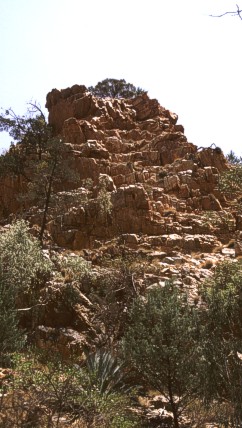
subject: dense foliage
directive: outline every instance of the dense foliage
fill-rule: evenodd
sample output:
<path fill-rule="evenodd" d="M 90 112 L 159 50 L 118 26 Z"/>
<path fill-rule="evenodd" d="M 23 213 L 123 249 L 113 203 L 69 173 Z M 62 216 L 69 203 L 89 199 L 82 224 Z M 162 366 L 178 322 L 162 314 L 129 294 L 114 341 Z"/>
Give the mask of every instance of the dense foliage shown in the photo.
<path fill-rule="evenodd" d="M 0 323 L 1 327 L 0 330 L 0 365 L 3 365 L 6 359 L 8 354 L 21 348 L 24 342 L 24 336 L 23 332 L 19 329 L 18 324 L 18 315 L 16 310 L 15 301 L 15 291 L 13 285 L 2 271 L 2 267 L 1 266 L 0 279 Z"/>
<path fill-rule="evenodd" d="M 30 235 L 28 225 L 23 221 L 17 221 L 4 233 L 0 237 L 0 319 L 1 323 L 0 336 L 0 351 L 1 363 L 14 365 L 14 375 L 1 381 L 0 390 L 3 394 L 0 403 L 0 424 L 4 427 L 20 426 L 18 425 L 41 427 L 59 427 L 63 418 L 70 423 L 77 421 L 75 426 L 86 427 L 132 428 L 140 426 L 135 415 L 129 410 L 130 400 L 128 393 L 130 389 L 125 382 L 125 374 L 123 370 L 123 363 L 118 361 L 108 350 L 99 351 L 87 354 L 85 368 L 75 355 L 75 360 L 63 361 L 59 355 L 51 352 L 45 355 L 35 351 L 14 355 L 13 352 L 20 350 L 28 334 L 33 331 L 38 321 L 38 307 L 43 304 L 41 290 L 50 278 L 51 271 L 55 271 L 54 275 L 63 288 L 63 293 L 68 276 L 68 290 L 76 290 L 76 294 L 72 293 L 72 305 L 77 304 L 78 290 L 86 280 L 91 279 L 90 264 L 80 257 L 66 257 L 58 261 L 55 256 L 52 263 L 41 248 L 38 240 Z M 28 314 L 29 323 L 24 333 L 21 327 L 22 314 Z M 61 272 L 65 275 L 63 279 Z"/>
<path fill-rule="evenodd" d="M 241 156 L 237 156 L 232 150 L 227 154 L 226 159 L 227 159 L 229 163 L 237 165 L 235 164 L 241 164 L 242 162 L 242 158 Z"/>
<path fill-rule="evenodd" d="M 241 192 L 242 176 L 242 164 L 240 163 L 236 163 L 227 171 L 222 174 L 220 180 L 220 188 L 227 196 L 232 197 L 230 196 L 235 197 L 235 196 L 240 194 Z"/>
<path fill-rule="evenodd" d="M 165 287 L 152 290 L 147 294 L 147 300 L 141 297 L 136 299 L 131 310 L 129 323 L 124 336 L 124 345 L 125 357 L 146 385 L 161 392 L 168 400 L 173 413 L 174 427 L 179 428 L 181 424 L 181 416 L 199 400 L 208 414 L 214 403 L 224 403 L 229 410 L 216 416 L 223 424 L 230 424 L 234 427 L 240 426 L 242 419 L 242 397 L 241 393 L 242 377 L 242 324 L 241 320 L 242 308 L 242 265 L 235 261 L 226 261 L 217 266 L 215 273 L 210 279 L 206 280 L 201 288 L 201 306 L 192 308 L 182 296 L 181 292 L 171 283 L 166 283 Z"/>
<path fill-rule="evenodd" d="M 88 90 L 94 95 L 98 97 L 123 98 L 133 98 L 144 93 L 145 91 L 139 87 L 135 87 L 132 83 L 128 83 L 123 79 L 119 79 L 107 78 L 102 81 L 98 82 L 95 86 L 88 87 Z"/>

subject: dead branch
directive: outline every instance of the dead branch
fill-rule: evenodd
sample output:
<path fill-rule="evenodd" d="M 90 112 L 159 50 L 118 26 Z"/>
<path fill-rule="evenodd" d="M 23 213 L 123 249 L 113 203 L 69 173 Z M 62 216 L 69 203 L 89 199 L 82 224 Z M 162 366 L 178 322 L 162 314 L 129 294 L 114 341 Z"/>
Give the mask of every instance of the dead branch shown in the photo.
<path fill-rule="evenodd" d="M 39 306 L 45 306 L 48 304 L 46 303 L 39 303 L 33 306 L 28 308 L 24 308 L 16 309 L 16 312 L 24 312 L 29 311 Z"/>
<path fill-rule="evenodd" d="M 35 102 L 36 103 L 29 102 L 28 105 L 32 107 L 28 109 L 29 113 L 39 113 L 41 117 L 45 120 L 45 116 L 40 106 Z"/>
<path fill-rule="evenodd" d="M 131 278 L 131 280 L 132 286 L 136 295 L 138 295 L 138 293 L 134 280 L 134 276 L 132 273 Z"/>
<path fill-rule="evenodd" d="M 242 9 L 241 10 L 237 4 L 236 3 L 237 10 L 235 11 L 231 11 L 231 12 L 229 11 L 224 13 L 220 15 L 211 15 L 209 16 L 219 18 L 224 16 L 227 15 L 236 16 L 237 14 L 242 21 L 242 15 L 241 17 Z"/>

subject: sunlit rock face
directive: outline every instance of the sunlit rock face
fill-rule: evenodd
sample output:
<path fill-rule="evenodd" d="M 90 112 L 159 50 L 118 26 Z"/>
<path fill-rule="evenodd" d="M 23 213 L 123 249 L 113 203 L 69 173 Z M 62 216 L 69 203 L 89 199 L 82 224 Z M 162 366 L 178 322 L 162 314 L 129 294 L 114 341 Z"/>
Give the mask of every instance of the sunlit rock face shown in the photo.
<path fill-rule="evenodd" d="M 222 152 L 213 148 L 199 149 L 185 138 L 183 125 L 177 124 L 178 116 L 160 105 L 157 100 L 148 98 L 147 92 L 132 99 L 99 98 L 92 95 L 84 85 L 75 85 L 70 88 L 60 90 L 54 89 L 47 95 L 46 106 L 49 112 L 49 122 L 57 136 L 64 138 L 72 168 L 78 175 L 78 180 L 72 183 L 61 182 L 54 192 L 61 192 L 61 198 L 67 192 L 77 192 L 78 196 L 72 195 L 67 196 L 68 203 L 64 204 L 61 214 L 50 210 L 48 218 L 47 228 L 55 242 L 59 245 L 76 250 L 95 247 L 97 242 L 103 243 L 108 239 L 118 238 L 122 234 L 152 236 L 183 232 L 180 247 L 193 249 L 196 244 L 202 249 L 201 239 L 195 239 L 193 244 L 189 243 L 191 235 L 202 233 L 211 234 L 211 225 L 205 224 L 199 227 L 199 215 L 204 211 L 221 211 L 224 200 L 218 189 L 219 173 L 227 168 L 226 161 Z M 18 196 L 26 190 L 26 182 L 7 177 L 2 180 L 0 192 L 2 217 L 17 212 L 24 207 Z M 100 179 L 104 175 L 106 190 L 112 208 L 104 214 L 100 208 Z M 26 202 L 24 209 L 30 210 L 28 217 L 33 224 L 41 221 L 41 210 L 37 211 Z M 189 240 L 186 239 L 184 225 L 189 228 Z M 191 214 L 197 217 L 197 221 L 191 221 Z M 87 190 L 87 180 L 92 181 Z"/>
<path fill-rule="evenodd" d="M 179 215 L 186 218 L 186 213 L 202 210 L 221 210 L 220 195 L 217 189 L 219 172 L 226 170 L 226 162 L 222 153 L 211 148 L 200 150 L 193 144 L 188 142 L 182 125 L 177 124 L 178 116 L 163 107 L 154 99 L 150 99 L 146 93 L 131 99 L 98 98 L 92 95 L 84 86 L 74 85 L 73 87 L 62 90 L 53 89 L 47 96 L 47 107 L 49 111 L 49 121 L 56 133 L 62 133 L 73 157 L 73 165 L 82 180 L 92 179 L 95 187 L 101 174 L 105 174 L 113 184 L 109 189 L 112 205 L 112 212 L 104 219 L 100 214 L 95 198 L 84 208 L 72 207 L 62 216 L 62 225 L 57 220 L 49 222 L 49 231 L 58 243 L 76 249 L 95 246 L 94 242 L 125 234 L 136 234 L 149 235 L 164 234 L 167 230 L 168 224 L 170 232 L 176 232 Z M 176 221 L 166 214 L 170 210 L 177 215 Z M 184 248 L 188 245 L 184 240 Z"/>

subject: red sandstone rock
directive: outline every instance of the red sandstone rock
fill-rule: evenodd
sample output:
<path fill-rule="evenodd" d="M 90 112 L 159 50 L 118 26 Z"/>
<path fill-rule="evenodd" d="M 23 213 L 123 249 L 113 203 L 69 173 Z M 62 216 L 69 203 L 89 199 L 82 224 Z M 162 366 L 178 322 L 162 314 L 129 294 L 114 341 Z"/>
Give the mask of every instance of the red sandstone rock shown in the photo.
<path fill-rule="evenodd" d="M 219 173 L 227 168 L 226 160 L 221 152 L 211 148 L 199 150 L 191 143 L 187 142 L 182 125 L 177 125 L 177 116 L 160 105 L 157 100 L 151 100 L 146 93 L 130 100 L 93 97 L 84 86 L 75 85 L 64 90 L 53 89 L 47 96 L 46 105 L 49 111 L 49 120 L 56 133 L 62 133 L 69 148 L 69 153 L 73 166 L 81 180 L 72 187 L 80 187 L 84 180 L 91 179 L 96 190 L 93 194 L 88 196 L 88 202 L 80 206 L 78 200 L 58 217 L 49 216 L 48 230 L 59 245 L 74 249 L 91 248 L 97 240 L 111 239 L 123 233 L 130 234 L 161 235 L 167 232 L 180 234 L 182 227 L 176 220 L 179 212 L 187 215 L 195 210 L 221 211 L 224 199 L 217 189 Z M 19 207 L 18 196 L 27 184 L 6 178 L 1 183 L 0 194 L 2 205 L 2 217 L 17 211 Z M 101 216 L 97 200 L 99 176 L 107 176 L 107 191 L 111 194 L 112 212 L 107 216 Z M 192 224 L 192 233 L 199 233 L 207 227 Z M 33 209 L 29 217 L 34 222 L 38 222 L 38 212 Z M 67 184 L 62 182 L 60 190 L 65 191 Z"/>

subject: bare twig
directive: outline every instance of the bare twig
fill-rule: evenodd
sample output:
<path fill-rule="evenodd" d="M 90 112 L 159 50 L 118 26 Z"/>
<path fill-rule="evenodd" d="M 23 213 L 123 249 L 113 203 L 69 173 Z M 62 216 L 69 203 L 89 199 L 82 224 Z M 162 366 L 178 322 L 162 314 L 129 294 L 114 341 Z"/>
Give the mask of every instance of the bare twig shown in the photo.
<path fill-rule="evenodd" d="M 224 16 L 227 15 L 236 16 L 237 14 L 242 21 L 242 15 L 241 17 L 242 9 L 241 10 L 237 4 L 236 3 L 237 11 L 233 11 L 229 12 L 229 11 L 224 13 L 220 15 L 211 15 L 209 16 L 219 18 Z"/>
<path fill-rule="evenodd" d="M 28 105 L 32 107 L 32 109 L 30 108 L 28 109 L 29 113 L 39 113 L 41 117 L 45 120 L 45 116 L 40 106 L 35 102 L 36 103 L 29 102 Z"/>
<path fill-rule="evenodd" d="M 138 293 L 134 280 L 134 276 L 132 273 L 131 278 L 131 280 L 132 286 L 136 295 L 138 295 Z"/>
<path fill-rule="evenodd" d="M 28 308 L 24 308 L 16 309 L 16 312 L 22 312 L 29 311 L 35 308 L 36 307 L 41 306 L 45 306 L 48 304 L 46 303 L 39 303 L 33 306 Z"/>

